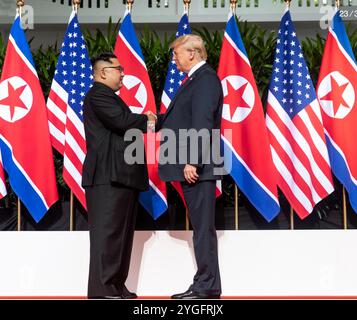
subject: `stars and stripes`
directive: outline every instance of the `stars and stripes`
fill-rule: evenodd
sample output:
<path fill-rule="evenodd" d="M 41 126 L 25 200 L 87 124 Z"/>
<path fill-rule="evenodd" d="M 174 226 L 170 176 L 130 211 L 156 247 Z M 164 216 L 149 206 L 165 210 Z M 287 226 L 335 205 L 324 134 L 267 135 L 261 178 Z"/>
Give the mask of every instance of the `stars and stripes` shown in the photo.
<path fill-rule="evenodd" d="M 332 25 L 329 30 L 321 66 L 317 88 L 318 95 L 322 111 L 322 117 L 325 130 L 326 140 L 332 169 L 334 174 L 347 190 L 352 208 L 357 214 L 357 147 L 356 143 L 357 129 L 357 64 L 342 20 L 340 16 L 340 11 L 336 11 L 332 21 Z"/>
<path fill-rule="evenodd" d="M 58 61 L 47 104 L 48 111 L 49 125 L 52 145 L 64 156 L 63 163 L 63 178 L 85 209 L 86 208 L 85 197 L 85 192 L 81 185 L 82 177 L 82 167 L 86 152 L 86 146 L 83 119 L 83 101 L 86 94 L 93 82 L 92 68 L 84 38 L 81 32 L 76 12 L 74 10 L 70 17 L 68 25 Z"/>
<path fill-rule="evenodd" d="M 273 160 L 278 172 L 278 184 L 295 211 L 302 219 L 312 212 L 314 205 L 333 191 L 332 179 L 328 154 L 323 129 L 319 104 L 316 95 L 294 26 L 288 9 L 281 20 L 275 55 L 271 80 L 269 89 L 266 122 L 269 132 L 269 136 Z"/>
<path fill-rule="evenodd" d="M 178 89 L 183 82 L 187 74 L 183 72 L 178 70 L 176 65 L 174 61 L 173 61 L 171 56 L 171 61 L 169 66 L 163 91 L 161 104 L 161 108 L 160 112 L 165 113 L 171 101 L 174 97 Z M 178 28 L 176 34 L 176 38 L 187 34 L 191 34 L 191 30 L 188 18 L 188 13 L 185 9 L 184 11 L 178 25 Z"/>

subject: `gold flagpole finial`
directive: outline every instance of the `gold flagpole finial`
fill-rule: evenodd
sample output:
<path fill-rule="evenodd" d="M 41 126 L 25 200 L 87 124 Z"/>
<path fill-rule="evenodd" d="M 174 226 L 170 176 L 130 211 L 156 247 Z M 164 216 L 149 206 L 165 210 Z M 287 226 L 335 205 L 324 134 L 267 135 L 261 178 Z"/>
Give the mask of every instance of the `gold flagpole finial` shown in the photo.
<path fill-rule="evenodd" d="M 16 0 L 17 10 L 18 15 L 19 14 L 21 20 L 22 12 L 22 8 L 23 8 L 25 4 L 25 0 Z"/>
<path fill-rule="evenodd" d="M 16 4 L 18 8 L 23 7 L 25 4 L 25 0 L 16 0 Z"/>
<path fill-rule="evenodd" d="M 337 9 L 339 9 L 341 4 L 341 1 L 339 0 L 335 0 L 335 4 Z"/>
<path fill-rule="evenodd" d="M 291 0 L 284 0 L 288 8 L 290 8 Z"/>
<path fill-rule="evenodd" d="M 127 8 L 129 11 L 130 12 L 131 12 L 134 1 L 135 0 L 127 0 L 126 3 Z"/>
<path fill-rule="evenodd" d="M 81 3 L 81 0 L 72 0 L 72 5 L 75 12 L 77 12 L 79 7 Z"/>
<path fill-rule="evenodd" d="M 231 8 L 233 12 L 235 12 L 237 7 L 237 4 L 238 0 L 231 0 Z"/>
<path fill-rule="evenodd" d="M 183 0 L 184 6 L 186 11 L 188 11 L 190 6 L 191 0 Z"/>

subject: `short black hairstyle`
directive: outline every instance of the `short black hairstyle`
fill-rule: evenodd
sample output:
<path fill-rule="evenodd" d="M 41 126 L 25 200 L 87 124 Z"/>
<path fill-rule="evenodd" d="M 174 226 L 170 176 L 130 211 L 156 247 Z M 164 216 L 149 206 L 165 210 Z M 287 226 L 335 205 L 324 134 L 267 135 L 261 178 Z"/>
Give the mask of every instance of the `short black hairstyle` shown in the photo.
<path fill-rule="evenodd" d="M 117 58 L 116 55 L 110 52 L 104 52 L 106 53 L 102 53 L 91 59 L 91 63 L 93 68 L 95 67 L 96 63 L 100 61 L 111 62 L 110 59 Z"/>

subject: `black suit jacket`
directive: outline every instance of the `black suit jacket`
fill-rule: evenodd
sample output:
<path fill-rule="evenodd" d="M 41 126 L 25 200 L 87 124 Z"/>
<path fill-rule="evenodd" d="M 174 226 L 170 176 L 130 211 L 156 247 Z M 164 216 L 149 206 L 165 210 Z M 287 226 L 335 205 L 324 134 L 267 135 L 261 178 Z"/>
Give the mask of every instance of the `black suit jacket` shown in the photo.
<path fill-rule="evenodd" d="M 163 155 L 165 154 L 165 141 L 161 142 L 159 173 L 161 179 L 165 181 L 185 181 L 183 171 L 185 164 L 192 164 L 198 168 L 199 180 L 216 180 L 221 179 L 221 176 L 214 175 L 213 169 L 218 166 L 213 163 L 212 156 L 212 140 L 209 141 L 211 150 L 209 164 L 205 164 L 203 160 L 202 147 L 201 142 L 197 151 L 198 156 L 195 162 L 190 156 L 190 141 L 181 141 L 181 146 L 179 146 L 179 129 L 195 129 L 198 131 L 202 129 L 207 129 L 211 132 L 212 129 L 220 129 L 221 125 L 221 120 L 223 100 L 223 95 L 221 83 L 215 71 L 206 63 L 194 72 L 191 76 L 179 89 L 170 104 L 165 114 L 158 116 L 158 129 L 170 129 L 174 131 L 176 135 L 176 164 L 162 164 Z M 182 148 L 186 148 L 187 158 L 187 162 L 179 165 L 179 155 L 182 154 Z"/>
<path fill-rule="evenodd" d="M 124 160 L 124 150 L 131 143 L 123 140 L 126 130 L 136 128 L 146 132 L 147 126 L 147 115 L 133 114 L 131 111 L 120 97 L 118 97 L 112 89 L 101 83 L 95 82 L 93 86 L 88 92 L 84 100 L 84 124 L 87 148 L 87 152 L 83 167 L 82 187 L 105 184 L 117 183 L 143 191 L 148 189 L 148 175 L 146 163 L 129 165 Z M 144 148 L 143 142 L 141 141 L 142 148 Z"/>

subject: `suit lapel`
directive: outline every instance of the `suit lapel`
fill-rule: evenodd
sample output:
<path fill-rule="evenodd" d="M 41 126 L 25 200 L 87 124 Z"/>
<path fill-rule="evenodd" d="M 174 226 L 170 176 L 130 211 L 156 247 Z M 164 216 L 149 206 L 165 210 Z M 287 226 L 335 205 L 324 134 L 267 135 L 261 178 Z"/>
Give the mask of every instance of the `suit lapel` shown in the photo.
<path fill-rule="evenodd" d="M 178 91 L 177 91 L 175 96 L 171 102 L 164 116 L 164 120 L 166 119 L 168 115 L 174 107 L 177 99 L 182 93 L 185 88 L 191 85 L 191 84 L 198 75 L 202 73 L 201 72 L 205 70 L 208 65 L 206 63 L 202 66 L 191 75 L 183 85 L 179 87 Z"/>

